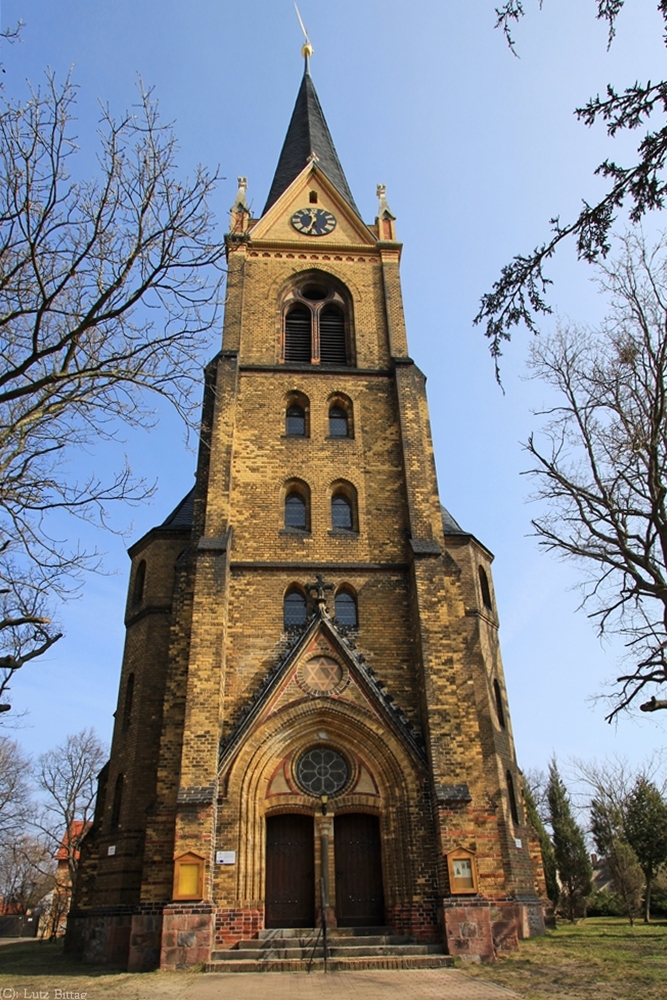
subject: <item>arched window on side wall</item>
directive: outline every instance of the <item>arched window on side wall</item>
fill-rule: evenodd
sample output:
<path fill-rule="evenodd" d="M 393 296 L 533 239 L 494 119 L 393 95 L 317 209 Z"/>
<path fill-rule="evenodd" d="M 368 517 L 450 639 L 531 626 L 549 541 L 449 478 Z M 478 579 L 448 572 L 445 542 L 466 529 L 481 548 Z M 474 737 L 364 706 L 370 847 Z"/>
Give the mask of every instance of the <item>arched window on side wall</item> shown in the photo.
<path fill-rule="evenodd" d="M 331 400 L 329 411 L 329 436 L 336 438 L 349 438 L 353 436 L 352 404 L 350 400 L 341 396 Z"/>
<path fill-rule="evenodd" d="M 478 569 L 479 573 L 480 588 L 484 605 L 487 609 L 492 610 L 492 601 L 489 583 L 487 575 L 483 567 L 480 565 Z"/>
<path fill-rule="evenodd" d="M 307 486 L 303 482 L 289 484 L 286 491 L 284 509 L 284 525 L 286 529 L 309 531 L 309 495 Z"/>
<path fill-rule="evenodd" d="M 123 715 L 123 730 L 127 730 L 130 725 L 132 714 L 135 677 L 133 672 L 129 674 L 126 685 Z"/>
<path fill-rule="evenodd" d="M 142 603 L 145 585 L 146 568 L 146 564 L 145 560 L 141 560 L 136 569 L 132 594 L 132 606 L 135 607 Z"/>
<path fill-rule="evenodd" d="M 353 515 L 352 504 L 349 498 L 343 493 L 337 493 L 332 498 L 332 528 L 336 530 L 353 531 Z"/>
<path fill-rule="evenodd" d="M 114 797 L 112 805 L 111 826 L 111 831 L 116 831 L 120 826 L 120 818 L 121 814 L 124 780 L 124 776 L 122 773 L 117 776 L 114 792 Z"/>
<path fill-rule="evenodd" d="M 307 617 L 307 604 L 305 596 L 300 589 L 295 587 L 287 592 L 284 598 L 283 615 L 285 628 L 300 626 L 306 623 Z"/>
<path fill-rule="evenodd" d="M 494 678 L 493 685 L 496 707 L 496 711 L 499 724 L 503 729 L 506 728 L 501 689 L 498 680 Z"/>
<path fill-rule="evenodd" d="M 512 819 L 515 824 L 519 824 L 519 819 L 517 803 L 513 779 L 511 773 L 507 770 L 506 778 L 509 802 Z"/>
<path fill-rule="evenodd" d="M 306 416 L 304 408 L 299 403 L 292 403 L 286 408 L 285 431 L 288 436 L 306 436 Z"/>
<path fill-rule="evenodd" d="M 356 628 L 358 624 L 357 603 L 354 595 L 345 589 L 341 589 L 335 596 L 335 615 L 338 625 L 352 628 Z"/>

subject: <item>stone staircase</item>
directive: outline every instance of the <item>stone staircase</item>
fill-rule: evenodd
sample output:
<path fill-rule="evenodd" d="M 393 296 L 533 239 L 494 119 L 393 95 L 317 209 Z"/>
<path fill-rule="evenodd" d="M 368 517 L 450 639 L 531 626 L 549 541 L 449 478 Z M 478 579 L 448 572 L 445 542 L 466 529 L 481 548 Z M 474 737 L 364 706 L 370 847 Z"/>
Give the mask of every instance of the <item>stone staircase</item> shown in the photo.
<path fill-rule="evenodd" d="M 412 969 L 441 968 L 454 965 L 452 958 L 445 954 L 442 944 L 418 944 L 414 938 L 397 934 L 387 927 L 331 928 L 327 935 L 327 969 L 331 971 L 347 971 L 371 969 Z M 291 972 L 324 971 L 322 938 L 317 929 L 300 928 L 261 930 L 256 938 L 240 941 L 233 949 L 212 951 L 210 962 L 206 965 L 206 972 Z"/>

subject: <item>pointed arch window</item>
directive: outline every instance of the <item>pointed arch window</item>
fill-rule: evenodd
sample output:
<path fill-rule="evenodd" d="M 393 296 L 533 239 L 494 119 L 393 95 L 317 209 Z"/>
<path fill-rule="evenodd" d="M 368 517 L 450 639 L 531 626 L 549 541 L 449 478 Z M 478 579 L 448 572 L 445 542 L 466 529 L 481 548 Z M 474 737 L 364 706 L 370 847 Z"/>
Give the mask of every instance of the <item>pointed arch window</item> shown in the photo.
<path fill-rule="evenodd" d="M 130 726 L 132 715 L 135 677 L 134 672 L 131 672 L 128 677 L 126 685 L 123 715 L 123 730 L 126 731 Z"/>
<path fill-rule="evenodd" d="M 488 610 L 492 610 L 493 607 L 488 577 L 483 567 L 479 566 L 478 568 L 480 585 L 483 603 Z"/>
<path fill-rule="evenodd" d="M 307 605 L 306 598 L 301 589 L 297 587 L 290 588 L 284 597 L 283 612 L 284 628 L 297 627 L 303 625 L 307 619 Z"/>
<path fill-rule="evenodd" d="M 494 679 L 493 684 L 494 693 L 496 705 L 496 712 L 499 723 L 502 729 L 506 728 L 505 718 L 503 706 L 502 695 L 500 685 L 497 679 Z"/>
<path fill-rule="evenodd" d="M 329 437 L 342 438 L 351 438 L 353 435 L 353 421 L 352 417 L 353 411 L 351 400 L 346 396 L 340 395 L 336 395 L 330 400 L 328 416 L 328 427 Z"/>
<path fill-rule="evenodd" d="M 298 529 L 306 531 L 307 526 L 307 508 L 305 500 L 299 493 L 292 492 L 288 495 L 285 502 L 285 527 Z"/>
<path fill-rule="evenodd" d="M 335 596 L 335 614 L 336 620 L 339 626 L 351 628 L 356 628 L 358 624 L 357 604 L 355 596 L 348 589 L 341 589 Z"/>
<path fill-rule="evenodd" d="M 519 823 L 519 818 L 517 802 L 513 779 L 510 770 L 506 772 L 506 779 L 510 809 L 513 822 L 518 825 Z"/>
<path fill-rule="evenodd" d="M 352 505 L 348 497 L 341 493 L 338 493 L 332 499 L 332 528 L 343 530 L 353 530 L 353 518 Z"/>
<path fill-rule="evenodd" d="M 308 486 L 300 480 L 294 480 L 286 485 L 284 505 L 284 526 L 286 530 L 310 531 L 310 494 Z"/>
<path fill-rule="evenodd" d="M 357 493 L 353 485 L 347 482 L 339 482 L 333 485 L 331 495 L 331 527 L 333 532 L 358 533 Z"/>
<path fill-rule="evenodd" d="M 146 572 L 146 560 L 141 560 L 137 566 L 132 593 L 132 606 L 135 607 L 142 603 L 144 593 Z"/>
<path fill-rule="evenodd" d="M 284 307 L 282 360 L 286 362 L 321 365 L 346 366 L 352 363 L 352 339 L 349 300 L 327 276 L 319 274 L 309 278 L 290 290 L 285 300 Z"/>
<path fill-rule="evenodd" d="M 114 796 L 112 805 L 111 824 L 111 831 L 119 830 L 122 805 L 124 780 L 124 776 L 121 772 L 117 777 L 114 792 Z"/>

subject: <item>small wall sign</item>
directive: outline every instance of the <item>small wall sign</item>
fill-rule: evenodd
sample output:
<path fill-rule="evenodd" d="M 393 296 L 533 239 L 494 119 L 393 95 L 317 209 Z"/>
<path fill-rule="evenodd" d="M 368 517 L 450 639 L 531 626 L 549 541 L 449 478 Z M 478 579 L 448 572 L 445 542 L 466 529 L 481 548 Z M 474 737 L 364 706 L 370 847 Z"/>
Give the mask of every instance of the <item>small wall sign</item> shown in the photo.
<path fill-rule="evenodd" d="M 218 850 L 215 856 L 216 864 L 227 865 L 234 865 L 236 862 L 236 852 L 232 851 Z"/>
<path fill-rule="evenodd" d="M 447 856 L 450 890 L 452 894 L 474 894 L 478 892 L 476 861 L 473 853 L 464 849 L 458 849 L 450 852 Z"/>
<path fill-rule="evenodd" d="M 107 851 L 108 856 L 114 856 L 116 852 L 116 845 L 109 845 Z"/>

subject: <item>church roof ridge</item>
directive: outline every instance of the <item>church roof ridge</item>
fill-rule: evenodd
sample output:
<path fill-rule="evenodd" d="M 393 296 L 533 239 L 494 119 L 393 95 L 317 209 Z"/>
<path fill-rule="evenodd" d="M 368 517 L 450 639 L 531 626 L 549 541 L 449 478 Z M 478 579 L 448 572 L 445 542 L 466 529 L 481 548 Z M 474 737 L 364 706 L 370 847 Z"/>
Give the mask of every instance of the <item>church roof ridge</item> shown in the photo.
<path fill-rule="evenodd" d="M 308 68 L 308 61 L 306 60 L 305 70 L 267 200 L 262 215 L 266 213 L 303 169 L 313 160 L 358 215 L 360 214 L 355 202 L 341 164 Z"/>

